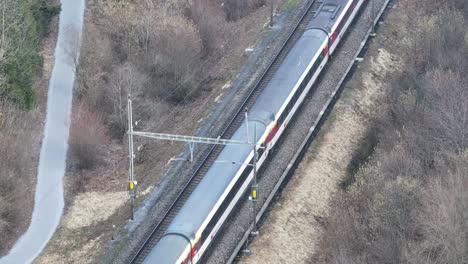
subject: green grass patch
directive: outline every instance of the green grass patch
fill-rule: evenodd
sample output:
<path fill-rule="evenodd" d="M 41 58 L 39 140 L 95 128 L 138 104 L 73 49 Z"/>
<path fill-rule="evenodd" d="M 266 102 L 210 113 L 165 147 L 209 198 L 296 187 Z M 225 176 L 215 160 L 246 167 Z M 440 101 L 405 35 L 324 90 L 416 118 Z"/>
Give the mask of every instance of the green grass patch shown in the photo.
<path fill-rule="evenodd" d="M 292 9 L 293 8 L 297 7 L 298 3 L 299 5 L 299 0 L 288 0 L 288 2 L 283 6 L 283 10 L 287 11 Z"/>
<path fill-rule="evenodd" d="M 47 33 L 51 19 L 60 12 L 60 6 L 52 4 L 45 0 L 28 0 L 24 1 L 10 0 L 4 0 L 5 7 L 12 11 L 7 13 L 5 17 L 5 28 L 1 30 L 1 34 L 5 37 L 5 41 L 0 48 L 5 55 L 0 66 L 0 96 L 14 102 L 23 108 L 30 109 L 34 106 L 36 95 L 34 83 L 42 68 L 42 60 L 38 51 L 40 39 Z"/>

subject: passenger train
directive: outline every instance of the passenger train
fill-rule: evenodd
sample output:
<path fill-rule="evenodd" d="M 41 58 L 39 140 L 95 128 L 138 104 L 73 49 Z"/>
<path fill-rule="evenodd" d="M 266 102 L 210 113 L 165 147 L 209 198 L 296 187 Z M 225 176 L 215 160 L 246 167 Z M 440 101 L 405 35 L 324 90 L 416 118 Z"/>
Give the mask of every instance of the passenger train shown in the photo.
<path fill-rule="evenodd" d="M 255 139 L 258 156 L 257 166 L 260 167 L 295 113 L 348 28 L 365 0 L 323 0 L 308 24 L 303 34 L 288 53 L 283 62 L 248 112 L 249 120 L 240 126 L 231 139 L 245 141 L 246 135 L 258 135 Z M 248 145 L 226 145 L 222 151 L 172 222 L 165 234 L 146 257 L 143 263 L 172 264 L 197 263 L 201 258 L 240 198 L 250 185 L 253 178 L 253 173 L 251 164 L 253 160 L 253 148 Z"/>

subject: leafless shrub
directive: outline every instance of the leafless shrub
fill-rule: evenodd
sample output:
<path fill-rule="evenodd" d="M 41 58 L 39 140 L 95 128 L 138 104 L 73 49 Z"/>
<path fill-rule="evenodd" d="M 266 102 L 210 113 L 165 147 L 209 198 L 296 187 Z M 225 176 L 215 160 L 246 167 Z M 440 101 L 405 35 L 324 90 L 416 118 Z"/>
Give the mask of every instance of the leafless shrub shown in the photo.
<path fill-rule="evenodd" d="M 467 144 L 468 132 L 468 90 L 466 73 L 466 29 L 461 12 L 453 9 L 457 6 L 444 1 L 430 1 L 423 2 L 399 1 L 410 9 L 404 11 L 422 23 L 410 29 L 403 29 L 402 41 L 398 44 L 403 54 L 403 72 L 392 81 L 387 108 L 379 123 L 379 144 L 370 162 L 357 171 L 355 184 L 349 187 L 349 192 L 338 195 L 333 204 L 334 208 L 322 240 L 320 252 L 314 256 L 314 260 L 330 263 L 465 263 L 468 259 L 467 223 L 468 209 L 468 197 L 466 193 L 468 174 Z M 434 6 L 442 7 L 434 13 Z M 406 23 L 404 15 L 401 23 Z"/>
<path fill-rule="evenodd" d="M 76 28 L 76 26 L 72 25 L 68 25 L 65 30 L 66 30 L 66 40 L 62 48 L 65 53 L 65 60 L 66 58 L 68 64 L 69 64 L 75 71 L 78 65 L 80 53 L 81 37 L 81 31 Z"/>
<path fill-rule="evenodd" d="M 145 58 L 141 58 L 145 61 L 145 70 L 149 73 L 151 82 L 147 90 L 150 95 L 157 96 L 176 102 L 181 102 L 194 94 L 198 85 L 196 74 L 198 70 L 196 66 L 199 62 L 201 49 L 201 41 L 194 25 L 187 19 L 180 17 L 166 17 L 162 18 L 150 37 L 151 49 Z"/>
<path fill-rule="evenodd" d="M 29 213 L 31 201 L 25 198 L 28 194 L 30 190 L 21 186 L 29 185 L 35 171 L 30 170 L 34 165 L 35 160 L 30 154 L 34 136 L 40 136 L 30 131 L 35 131 L 37 124 L 36 111 L 26 112 L 18 108 L 11 103 L 4 100 L 0 100 L 0 192 L 0 232 L 5 236 L 16 236 L 13 232 L 21 222 L 20 217 L 25 213 Z M 3 251 L 8 245 L 0 243 L 0 251 Z"/>
<path fill-rule="evenodd" d="M 80 62 L 77 69 L 76 77 L 77 81 L 74 90 L 74 95 L 77 100 L 85 100 L 89 107 L 99 111 L 99 107 L 101 104 L 101 99 L 103 95 L 103 88 L 106 84 L 106 74 L 111 65 L 116 64 L 111 42 L 108 35 L 99 35 L 100 33 L 98 29 L 90 24 L 85 30 L 83 34 L 83 42 L 80 54 Z"/>
<path fill-rule="evenodd" d="M 468 161 L 466 156 L 456 157 L 457 160 L 452 168 L 445 168 L 441 170 L 440 174 L 430 180 L 425 189 L 422 206 L 418 210 L 417 218 L 419 223 L 418 232 L 421 237 L 419 243 L 414 243 L 411 248 L 408 254 L 408 258 L 414 263 L 449 263 L 460 264 L 465 263 L 468 259 L 468 195 L 466 191 L 468 184 Z"/>
<path fill-rule="evenodd" d="M 329 223 L 326 227 L 326 234 L 320 243 L 320 253 L 313 257 L 315 261 L 330 263 L 401 263 L 403 258 L 403 250 L 406 239 L 411 237 L 413 225 L 412 211 L 418 204 L 418 194 L 415 181 L 401 178 L 390 181 L 385 179 L 385 175 L 379 172 L 379 167 L 375 163 L 367 169 L 359 172 L 358 179 L 360 186 L 357 190 L 356 187 L 343 195 L 340 199 L 336 198 L 333 204 L 334 209 L 329 218 Z"/>
<path fill-rule="evenodd" d="M 80 170 L 89 169 L 93 168 L 102 161 L 102 156 L 101 147 L 107 140 L 106 131 L 101 119 L 100 115 L 95 112 L 91 112 L 84 104 L 79 104 L 74 111 L 73 119 L 73 125 L 71 128 L 69 144 L 69 150 L 71 162 Z"/>
<path fill-rule="evenodd" d="M 205 54 L 216 51 L 220 46 L 224 40 L 224 28 L 226 23 L 224 14 L 218 3 L 218 1 L 214 0 L 193 0 L 189 10 L 189 16 L 196 24 L 202 41 L 203 47 Z"/>
<path fill-rule="evenodd" d="M 105 87 L 107 96 L 100 101 L 107 101 L 110 105 L 108 112 L 106 123 L 108 124 L 113 138 L 117 138 L 121 139 L 127 128 L 127 101 L 128 95 L 140 95 L 143 85 L 146 81 L 146 76 L 139 72 L 137 68 L 132 63 L 127 63 L 118 67 L 112 72 L 110 85 Z"/>
<path fill-rule="evenodd" d="M 127 97 L 129 93 L 135 96 L 141 95 L 143 85 L 148 81 L 148 76 L 142 73 L 138 67 L 133 63 L 129 61 L 122 63 L 115 60 L 111 42 L 107 34 L 96 39 L 97 32 L 95 28 L 87 28 L 85 33 L 82 54 L 77 71 L 77 84 L 75 88 L 75 95 L 77 99 L 85 101 L 91 110 L 100 114 L 103 122 L 109 127 L 110 134 L 113 138 L 122 139 L 122 136 L 126 129 L 126 113 Z"/>
<path fill-rule="evenodd" d="M 266 0 L 224 0 L 223 3 L 223 7 L 226 14 L 227 19 L 231 21 L 235 21 L 247 15 L 254 10 L 266 4 Z"/>

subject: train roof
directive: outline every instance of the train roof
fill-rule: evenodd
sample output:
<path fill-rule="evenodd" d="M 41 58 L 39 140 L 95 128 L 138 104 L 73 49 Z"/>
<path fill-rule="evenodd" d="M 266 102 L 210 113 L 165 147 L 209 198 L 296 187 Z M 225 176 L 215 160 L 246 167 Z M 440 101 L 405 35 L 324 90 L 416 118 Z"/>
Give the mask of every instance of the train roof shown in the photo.
<path fill-rule="evenodd" d="M 188 242 L 182 237 L 178 236 L 164 236 L 145 258 L 143 264 L 168 263 L 176 263 L 180 256 L 186 248 L 188 246 Z"/>
<path fill-rule="evenodd" d="M 343 10 L 347 0 L 329 0 L 321 9 L 308 24 L 307 29 L 291 49 L 272 78 L 249 111 L 250 119 L 259 119 L 268 125 L 272 113 L 276 115 L 316 54 L 317 54 L 327 37 L 323 31 L 313 28 L 319 25 L 330 33 L 331 28 Z M 212 165 L 179 212 L 169 227 L 167 232 L 180 232 L 195 240 L 195 233 L 201 226 L 241 166 L 233 163 L 243 163 L 251 151 L 251 145 L 228 145 L 222 151 L 218 157 L 216 162 Z M 186 247 L 187 243 L 181 236 L 165 236 L 158 243 L 145 260 L 145 264 L 155 262 L 160 263 L 174 263 Z M 244 122 L 231 139 L 245 140 L 246 135 Z M 257 139 L 263 134 L 265 127 L 257 124 Z M 249 135 L 252 137 L 254 125 L 250 125 Z M 336 9 L 332 8 L 335 3 Z"/>
<path fill-rule="evenodd" d="M 252 147 L 248 145 L 228 145 L 223 150 L 218 157 L 216 162 L 211 166 L 206 174 L 193 192 L 169 227 L 168 232 L 181 232 L 192 238 L 195 238 L 195 232 L 199 229 L 203 222 L 223 193 L 241 166 L 239 163 L 244 163 L 251 151 Z M 259 96 L 253 106 L 249 111 L 249 117 L 252 119 L 260 119 L 267 124 L 272 123 L 268 119 L 268 113 L 276 114 L 282 106 L 308 65 L 323 43 L 325 37 L 307 36 L 299 39 L 262 93 Z M 232 138 L 236 140 L 245 140 L 246 136 L 245 127 L 245 122 L 235 133 Z M 257 139 L 261 136 L 266 129 L 261 125 L 257 125 Z M 253 125 L 250 125 L 250 135 L 252 138 L 253 132 Z"/>

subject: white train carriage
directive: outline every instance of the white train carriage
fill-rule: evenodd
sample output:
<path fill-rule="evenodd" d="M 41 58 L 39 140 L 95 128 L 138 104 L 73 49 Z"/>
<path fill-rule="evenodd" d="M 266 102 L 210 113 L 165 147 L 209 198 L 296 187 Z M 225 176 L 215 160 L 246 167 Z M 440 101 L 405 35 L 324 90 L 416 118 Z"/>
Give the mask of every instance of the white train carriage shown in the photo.
<path fill-rule="evenodd" d="M 249 122 L 249 135 L 254 135 L 253 127 L 256 127 L 256 139 L 259 156 L 257 166 L 261 167 L 270 149 L 274 146 L 327 62 L 331 53 L 333 53 L 364 0 L 324 0 L 309 23 L 304 33 L 285 57 L 284 61 L 249 111 L 250 120 L 258 120 Z M 252 166 L 246 165 L 252 163 L 253 155 L 252 147 L 245 145 L 228 145 L 222 151 L 215 162 L 198 185 L 170 225 L 166 233 L 148 255 L 143 263 L 179 264 L 184 263 L 197 263 L 218 232 L 235 205 L 250 184 L 253 177 Z M 243 123 L 233 135 L 233 140 L 245 140 L 247 124 Z"/>

